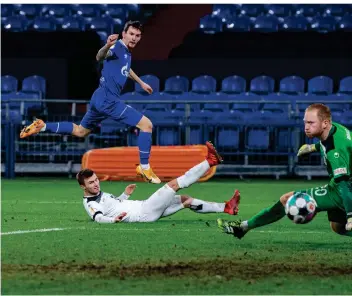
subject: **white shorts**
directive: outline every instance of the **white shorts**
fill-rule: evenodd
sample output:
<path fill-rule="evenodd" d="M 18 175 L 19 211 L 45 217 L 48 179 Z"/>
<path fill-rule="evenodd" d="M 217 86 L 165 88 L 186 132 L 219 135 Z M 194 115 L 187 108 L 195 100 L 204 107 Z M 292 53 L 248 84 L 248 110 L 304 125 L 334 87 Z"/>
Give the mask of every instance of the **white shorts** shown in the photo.
<path fill-rule="evenodd" d="M 141 211 L 140 222 L 153 222 L 158 220 L 162 216 L 164 212 L 171 204 L 175 202 L 175 198 L 176 192 L 166 184 L 146 200 L 143 202 Z"/>

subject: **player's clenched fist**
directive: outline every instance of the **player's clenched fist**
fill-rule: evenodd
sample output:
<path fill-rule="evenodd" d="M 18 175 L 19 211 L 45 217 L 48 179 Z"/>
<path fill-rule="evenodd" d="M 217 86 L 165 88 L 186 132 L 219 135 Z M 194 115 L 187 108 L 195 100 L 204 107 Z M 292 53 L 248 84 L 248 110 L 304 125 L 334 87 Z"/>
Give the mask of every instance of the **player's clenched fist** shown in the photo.
<path fill-rule="evenodd" d="M 119 35 L 117 34 L 113 34 L 109 36 L 107 40 L 107 43 L 106 43 L 109 47 L 115 44 L 117 40 Z"/>
<path fill-rule="evenodd" d="M 315 152 L 316 151 L 315 144 L 305 144 L 303 145 L 302 145 L 297 154 L 297 156 L 302 156 L 300 155 L 308 154 L 312 152 Z"/>

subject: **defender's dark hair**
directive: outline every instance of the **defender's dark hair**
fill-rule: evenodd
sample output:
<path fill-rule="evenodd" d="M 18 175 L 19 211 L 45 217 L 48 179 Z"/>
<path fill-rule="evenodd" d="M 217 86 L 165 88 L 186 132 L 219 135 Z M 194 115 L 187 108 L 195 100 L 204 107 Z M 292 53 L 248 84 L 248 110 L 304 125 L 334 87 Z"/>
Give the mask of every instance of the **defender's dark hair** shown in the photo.
<path fill-rule="evenodd" d="M 94 172 L 93 170 L 89 169 L 84 169 L 82 170 L 81 171 L 77 173 L 76 178 L 80 186 L 81 185 L 85 185 L 84 181 L 86 181 L 84 180 L 92 176 L 93 176 Z"/>
<path fill-rule="evenodd" d="M 130 20 L 125 23 L 123 31 L 126 32 L 128 31 L 129 27 L 132 27 L 137 29 L 141 31 L 142 32 L 143 27 L 141 23 L 142 22 L 136 21 L 134 21 Z"/>

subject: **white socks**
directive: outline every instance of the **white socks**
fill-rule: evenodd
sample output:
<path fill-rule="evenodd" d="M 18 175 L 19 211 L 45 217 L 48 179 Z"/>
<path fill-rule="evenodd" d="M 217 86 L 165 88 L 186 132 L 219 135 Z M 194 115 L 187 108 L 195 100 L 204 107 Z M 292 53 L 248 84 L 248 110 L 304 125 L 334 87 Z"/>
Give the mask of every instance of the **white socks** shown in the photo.
<path fill-rule="evenodd" d="M 46 123 L 44 126 L 40 131 L 40 132 L 44 132 L 46 129 Z"/>
<path fill-rule="evenodd" d="M 144 170 L 148 170 L 150 167 L 149 163 L 147 164 L 141 164 L 142 169 Z"/>
<path fill-rule="evenodd" d="M 242 221 L 240 227 L 241 225 L 241 227 L 244 231 L 248 231 L 249 230 L 248 227 L 248 221 L 246 220 L 247 221 Z"/>
<path fill-rule="evenodd" d="M 184 188 L 188 187 L 192 184 L 194 183 L 200 178 L 208 171 L 210 167 L 208 162 L 209 161 L 205 160 L 204 161 L 190 169 L 182 176 L 176 179 L 180 188 Z"/>
<path fill-rule="evenodd" d="M 197 199 L 193 199 L 190 209 L 198 213 L 220 213 L 224 212 L 225 207 L 225 203 L 223 203 L 209 202 Z"/>

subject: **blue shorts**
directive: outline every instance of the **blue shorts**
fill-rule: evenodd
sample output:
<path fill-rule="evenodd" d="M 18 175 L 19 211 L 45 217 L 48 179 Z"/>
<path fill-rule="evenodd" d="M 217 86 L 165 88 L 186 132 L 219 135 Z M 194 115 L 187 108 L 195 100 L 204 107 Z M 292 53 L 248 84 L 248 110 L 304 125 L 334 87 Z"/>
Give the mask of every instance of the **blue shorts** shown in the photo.
<path fill-rule="evenodd" d="M 112 97 L 107 95 L 105 89 L 100 86 L 93 94 L 91 100 L 88 112 L 84 116 L 80 124 L 85 128 L 90 130 L 94 129 L 97 125 L 99 123 L 105 119 L 109 118 L 132 126 L 136 126 L 139 122 L 143 116 L 143 114 L 126 104 L 117 97 Z"/>

